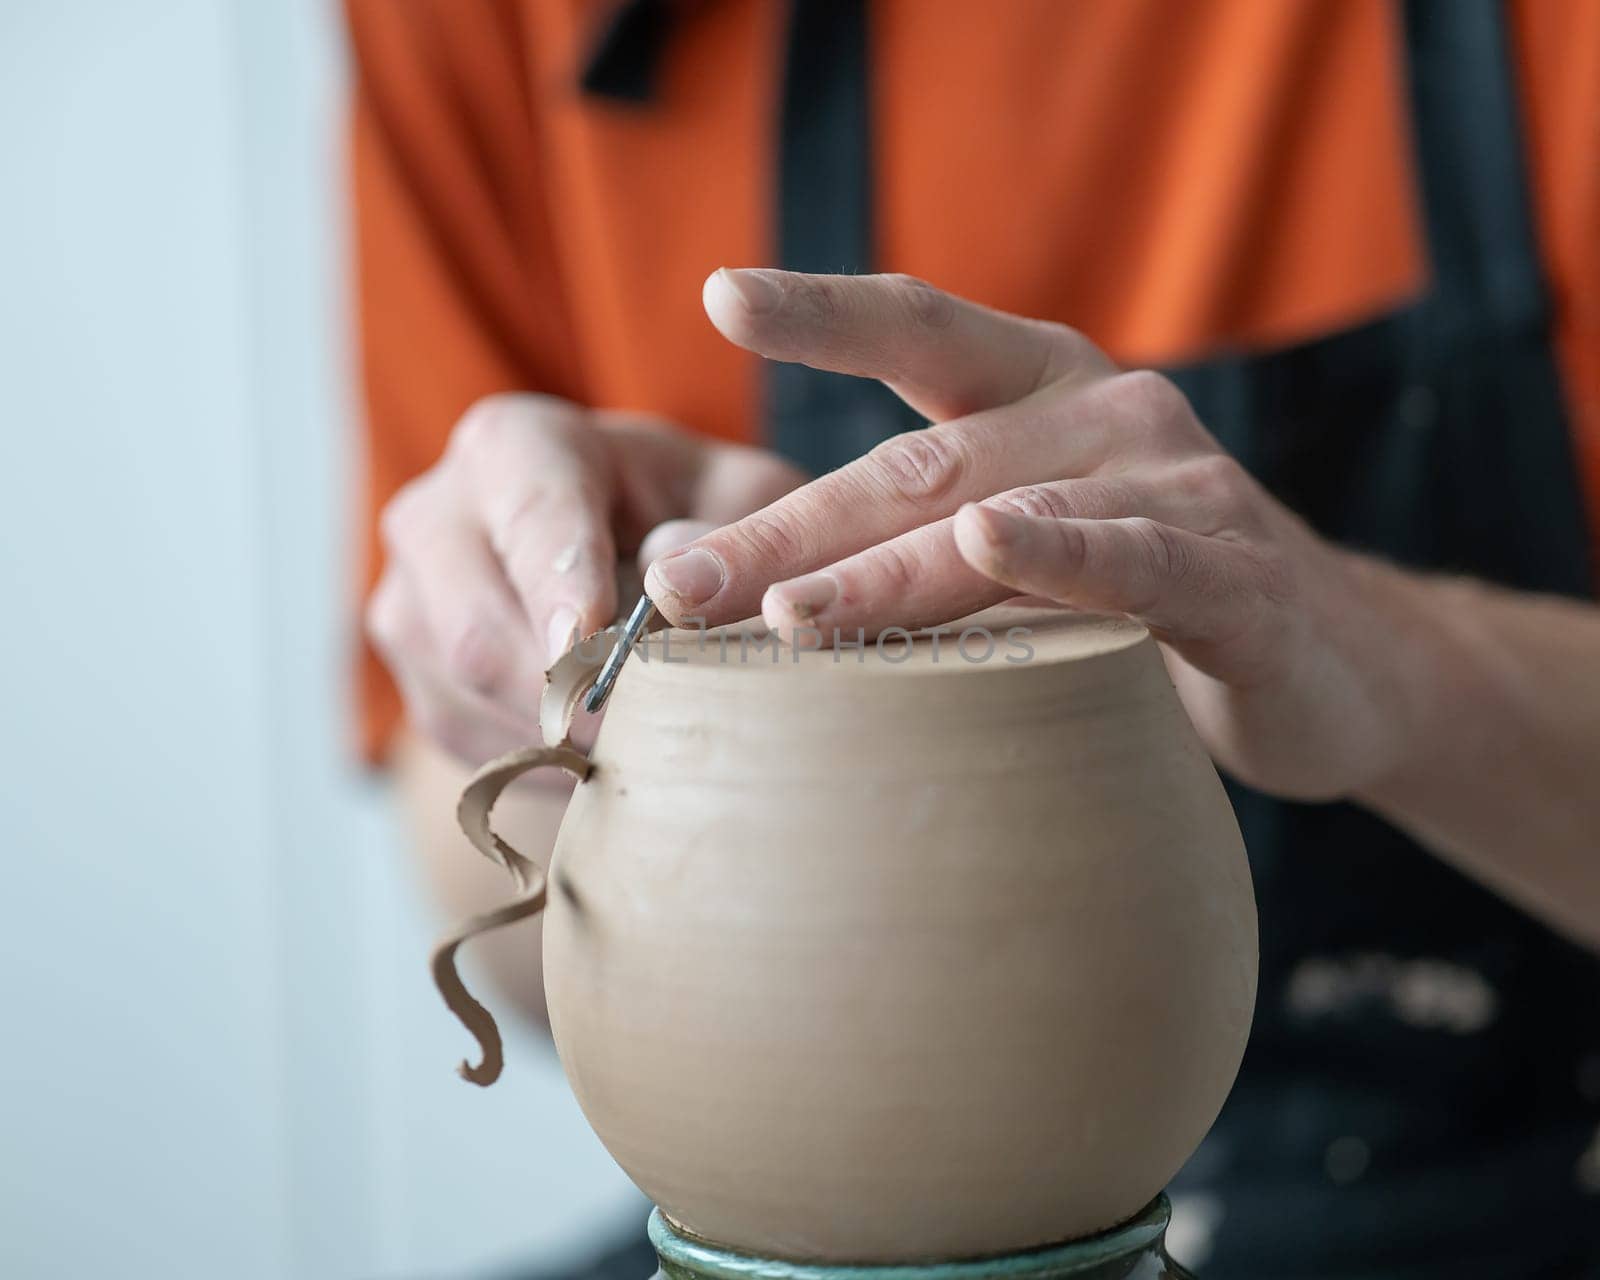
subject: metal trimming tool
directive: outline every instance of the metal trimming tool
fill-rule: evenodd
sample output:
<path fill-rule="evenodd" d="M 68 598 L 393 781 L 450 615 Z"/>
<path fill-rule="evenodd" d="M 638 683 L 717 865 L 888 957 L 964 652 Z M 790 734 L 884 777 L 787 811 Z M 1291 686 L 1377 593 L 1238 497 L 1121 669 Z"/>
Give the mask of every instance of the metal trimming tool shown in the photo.
<path fill-rule="evenodd" d="M 642 595 L 623 625 L 615 646 L 607 658 L 594 685 L 585 699 L 584 710 L 592 714 L 598 711 L 607 699 L 623 664 L 639 636 L 645 629 L 655 612 L 655 605 L 648 595 Z"/>

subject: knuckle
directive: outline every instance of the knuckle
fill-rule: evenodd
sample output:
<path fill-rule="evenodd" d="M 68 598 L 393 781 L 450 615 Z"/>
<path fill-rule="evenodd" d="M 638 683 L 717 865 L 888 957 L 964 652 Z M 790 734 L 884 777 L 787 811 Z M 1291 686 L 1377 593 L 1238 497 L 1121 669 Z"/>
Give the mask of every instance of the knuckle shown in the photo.
<path fill-rule="evenodd" d="M 504 560 L 509 559 L 516 550 L 528 540 L 530 525 L 537 524 L 550 508 L 556 496 L 546 485 L 535 483 L 519 493 L 514 501 L 499 506 L 499 511 L 491 511 L 486 522 L 492 547 L 498 557 Z"/>
<path fill-rule="evenodd" d="M 948 294 L 917 277 L 901 273 L 892 273 L 882 277 L 901 299 L 909 316 L 915 324 L 929 328 L 947 328 L 955 317 L 954 302 Z"/>
<path fill-rule="evenodd" d="M 369 597 L 364 610 L 363 619 L 365 634 L 375 647 L 386 654 L 394 652 L 401 646 L 407 631 L 404 619 L 404 609 L 399 587 L 392 575 L 385 575 Z"/>
<path fill-rule="evenodd" d="M 604 529 L 577 518 L 562 522 L 558 536 L 538 543 L 526 540 L 516 543 L 516 557 L 508 557 L 508 563 L 513 559 L 541 573 L 559 577 L 582 577 L 607 573 L 617 558 L 615 542 Z M 692 525 L 682 537 L 684 543 L 705 529 Z"/>
<path fill-rule="evenodd" d="M 1184 544 L 1169 527 L 1145 517 L 1134 517 L 1129 522 L 1129 526 L 1141 541 L 1146 559 L 1151 571 L 1153 583 L 1178 583 L 1188 576 L 1192 567 L 1192 558 Z"/>
<path fill-rule="evenodd" d="M 1033 319 L 1023 322 L 1036 333 L 1036 343 L 1041 355 L 1041 364 L 1034 383 L 1034 391 L 1055 383 L 1072 393 L 1095 394 L 1094 389 L 1117 376 L 1116 366 L 1084 332 L 1063 323 Z"/>
<path fill-rule="evenodd" d="M 927 503 L 944 497 L 958 485 L 967 467 L 965 451 L 954 435 L 929 428 L 908 432 L 895 437 L 874 448 L 869 456 L 882 484 L 892 495 L 918 503 Z"/>
<path fill-rule="evenodd" d="M 506 392 L 483 397 L 470 406 L 458 421 L 451 434 L 450 450 L 474 455 L 493 454 L 503 450 L 509 440 L 531 429 L 558 431 L 568 429 L 577 411 L 569 402 L 548 395 Z"/>
<path fill-rule="evenodd" d="M 1100 554 L 1082 528 L 1070 522 L 1059 522 L 1050 526 L 1047 536 L 1041 540 L 1036 549 L 1030 547 L 1019 554 L 1023 563 L 1031 562 L 1035 569 L 1043 573 L 1045 582 L 1068 583 L 1084 578 L 1092 580 L 1098 573 Z M 1047 588 L 1046 594 L 1056 594 Z"/>
<path fill-rule="evenodd" d="M 382 544 L 393 553 L 409 544 L 415 531 L 426 523 L 426 515 L 433 501 L 433 483 L 430 472 L 405 483 L 384 506 L 379 517 L 379 533 Z"/>
<path fill-rule="evenodd" d="M 507 577 L 523 600 L 539 599 L 555 582 L 577 583 L 585 589 L 597 589 L 600 583 L 611 576 L 616 559 L 614 545 L 591 532 L 578 528 L 552 540 L 518 535 L 514 530 L 510 536 L 491 543 Z"/>
<path fill-rule="evenodd" d="M 545 481 L 535 481 L 504 503 L 497 503 L 485 514 L 490 545 L 502 562 L 520 558 L 549 541 L 552 535 L 564 545 L 576 546 L 579 553 L 596 551 L 604 542 L 594 513 L 606 511 L 609 499 L 593 477 L 581 477 L 559 488 Z"/>
<path fill-rule="evenodd" d="M 826 275 L 807 275 L 794 280 L 790 286 L 790 297 L 799 312 L 808 319 L 820 322 L 834 321 L 848 312 L 850 300 L 848 289 L 840 277 Z"/>
<path fill-rule="evenodd" d="M 731 572 L 738 564 L 765 565 L 776 567 L 809 563 L 810 557 L 806 543 L 796 526 L 796 522 L 760 511 L 719 535 L 712 535 L 706 544 L 721 556 Z"/>
<path fill-rule="evenodd" d="M 451 434 L 450 447 L 455 452 L 478 453 L 493 450 L 504 437 L 512 414 L 513 397 L 505 395 L 493 395 L 477 400 L 459 419 Z"/>
<path fill-rule="evenodd" d="M 1055 526 L 1058 551 L 1063 564 L 1069 568 L 1086 566 L 1090 558 L 1090 544 L 1083 529 L 1073 524 L 1063 523 Z"/>
<path fill-rule="evenodd" d="M 1260 594 L 1269 605 L 1286 609 L 1292 607 L 1297 603 L 1300 587 L 1300 581 L 1288 558 L 1275 550 L 1261 550 L 1254 553 L 1256 572 Z"/>
<path fill-rule="evenodd" d="M 926 578 L 918 556 L 905 546 L 891 542 L 874 549 L 867 575 L 870 580 L 869 594 L 874 598 L 898 599 L 913 592 Z M 841 596 L 850 595 L 842 585 Z"/>
<path fill-rule="evenodd" d="M 1006 492 L 990 500 L 985 504 L 1025 516 L 1057 520 L 1070 518 L 1073 514 L 1064 494 L 1047 486 L 1026 486 Z"/>
<path fill-rule="evenodd" d="M 1040 332 L 1044 340 L 1043 344 L 1057 360 L 1095 372 L 1102 372 L 1112 367 L 1104 354 L 1088 335 L 1081 330 L 1063 322 L 1033 319 L 1028 322 Z"/>
<path fill-rule="evenodd" d="M 1165 436 L 1188 429 L 1195 419 L 1186 397 L 1171 380 L 1153 370 L 1140 369 L 1114 374 L 1105 384 L 1105 392 L 1119 408 L 1152 434 Z"/>
<path fill-rule="evenodd" d="M 1230 455 L 1218 452 L 1208 454 L 1180 466 L 1172 472 L 1171 482 L 1179 493 L 1205 505 L 1220 508 L 1236 504 L 1246 490 L 1248 479 L 1243 467 Z"/>
<path fill-rule="evenodd" d="M 1082 357 L 1093 357 L 1102 362 L 1104 357 L 1097 345 L 1082 330 L 1060 321 L 1033 320 L 1033 323 L 1049 334 L 1053 341 L 1068 349 L 1072 355 Z"/>

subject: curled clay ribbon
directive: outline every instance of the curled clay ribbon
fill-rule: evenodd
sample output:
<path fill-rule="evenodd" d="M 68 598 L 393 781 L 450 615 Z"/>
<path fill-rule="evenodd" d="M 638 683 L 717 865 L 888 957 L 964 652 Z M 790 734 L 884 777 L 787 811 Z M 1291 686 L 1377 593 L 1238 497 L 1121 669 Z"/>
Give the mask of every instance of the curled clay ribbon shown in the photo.
<path fill-rule="evenodd" d="M 463 1078 L 482 1087 L 494 1083 L 503 1069 L 503 1043 L 493 1015 L 466 988 L 456 967 L 456 953 L 463 943 L 484 933 L 535 915 L 546 906 L 546 876 L 541 868 L 502 839 L 489 825 L 493 807 L 504 790 L 521 775 L 548 764 L 565 769 L 581 782 L 589 776 L 590 762 L 570 741 L 571 726 L 579 703 L 592 685 L 618 638 L 614 627 L 580 641 L 550 668 L 540 711 L 541 733 L 556 746 L 525 747 L 502 756 L 481 767 L 466 785 L 457 806 L 457 819 L 474 848 L 506 869 L 516 882 L 520 895 L 500 908 L 472 917 L 439 941 L 431 956 L 432 976 L 446 1004 L 479 1043 L 483 1059 L 475 1066 L 464 1060 L 458 1069 Z"/>
<path fill-rule="evenodd" d="M 475 1066 L 463 1059 L 458 1072 L 475 1085 L 486 1086 L 498 1079 L 503 1067 L 502 1039 L 493 1015 L 466 989 L 456 966 L 456 952 L 464 942 L 483 933 L 535 915 L 545 907 L 547 892 L 546 876 L 539 867 L 503 840 L 489 825 L 492 808 L 505 788 L 523 773 L 548 764 L 564 768 L 581 780 L 588 776 L 589 761 L 567 742 L 554 747 L 531 747 L 517 750 L 488 763 L 475 774 L 460 797 L 457 812 L 460 825 L 476 849 L 505 867 L 516 881 L 521 894 L 508 904 L 469 919 L 438 942 L 431 956 L 432 976 L 447 1006 L 479 1042 L 483 1060 Z"/>

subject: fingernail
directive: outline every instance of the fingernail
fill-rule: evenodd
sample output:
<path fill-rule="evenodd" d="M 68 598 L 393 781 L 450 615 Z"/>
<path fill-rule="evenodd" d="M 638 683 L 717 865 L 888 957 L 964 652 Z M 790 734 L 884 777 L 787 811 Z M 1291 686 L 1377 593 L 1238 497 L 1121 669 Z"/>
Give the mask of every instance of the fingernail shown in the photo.
<path fill-rule="evenodd" d="M 712 552 L 699 548 L 694 548 L 656 560 L 647 573 L 647 588 L 654 599 L 660 594 L 672 595 L 683 606 L 696 606 L 711 598 L 722 588 L 725 576 L 722 564 Z"/>
<path fill-rule="evenodd" d="M 777 310 L 782 300 L 783 294 L 782 288 L 769 272 L 758 269 L 744 269 L 732 270 L 722 267 L 721 272 L 728 285 L 739 297 L 748 311 L 753 314 L 766 314 Z"/>
<path fill-rule="evenodd" d="M 770 589 L 770 594 L 794 617 L 802 621 L 809 621 L 835 601 L 838 595 L 838 583 L 828 574 L 816 574 L 776 585 Z"/>
<path fill-rule="evenodd" d="M 571 648 L 576 638 L 577 624 L 576 610 L 566 607 L 557 610 L 552 616 L 547 629 L 548 661 L 553 662 Z"/>

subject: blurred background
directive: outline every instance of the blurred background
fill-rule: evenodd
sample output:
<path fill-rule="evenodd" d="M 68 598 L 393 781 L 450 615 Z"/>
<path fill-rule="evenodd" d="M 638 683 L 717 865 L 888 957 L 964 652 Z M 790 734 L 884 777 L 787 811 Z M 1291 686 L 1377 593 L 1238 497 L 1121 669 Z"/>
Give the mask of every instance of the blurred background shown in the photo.
<path fill-rule="evenodd" d="M 491 1092 L 463 1085 L 452 1069 L 469 1046 L 429 983 L 425 956 L 432 931 L 381 781 L 362 772 L 347 741 L 351 487 L 356 439 L 342 245 L 341 117 L 345 68 L 337 7 L 324 0 L 56 0 L 0 3 L 0 704 L 0 1001 L 0 1277 L 426 1276 L 565 1258 L 609 1223 L 643 1215 L 641 1201 L 583 1124 L 547 1044 L 513 1038 L 507 1077 Z"/>

